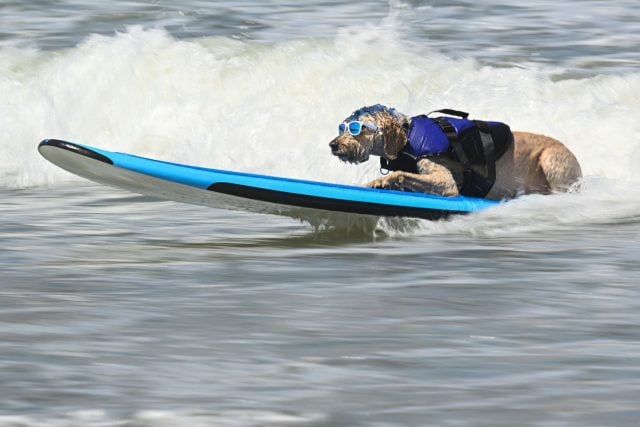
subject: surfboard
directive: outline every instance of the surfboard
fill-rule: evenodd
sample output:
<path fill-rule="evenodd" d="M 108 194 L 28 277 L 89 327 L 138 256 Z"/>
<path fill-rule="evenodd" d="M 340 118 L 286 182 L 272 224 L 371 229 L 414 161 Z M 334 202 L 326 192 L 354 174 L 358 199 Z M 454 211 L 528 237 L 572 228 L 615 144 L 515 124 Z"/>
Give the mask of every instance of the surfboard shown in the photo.
<path fill-rule="evenodd" d="M 155 198 L 217 208 L 280 215 L 300 218 L 300 209 L 329 213 L 341 212 L 345 214 L 396 217 L 409 217 L 433 220 L 449 216 L 474 212 L 496 205 L 498 201 L 459 196 L 455 197 L 445 197 L 419 193 L 361 187 L 207 168 L 157 160 L 124 153 L 110 151 L 72 142 L 55 139 L 46 139 L 39 144 L 38 149 L 42 156 L 52 163 L 74 174 L 95 182 Z"/>

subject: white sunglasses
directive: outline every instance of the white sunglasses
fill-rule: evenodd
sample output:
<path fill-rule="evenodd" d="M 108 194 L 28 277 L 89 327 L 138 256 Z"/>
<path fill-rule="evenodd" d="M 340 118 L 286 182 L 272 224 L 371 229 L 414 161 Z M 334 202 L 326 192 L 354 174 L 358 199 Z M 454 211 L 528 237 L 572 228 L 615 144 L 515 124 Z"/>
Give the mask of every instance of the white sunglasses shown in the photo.
<path fill-rule="evenodd" d="M 359 135 L 362 131 L 363 126 L 376 131 L 379 129 L 376 125 L 364 122 L 358 121 L 352 121 L 347 123 L 341 123 L 339 126 L 339 132 L 340 134 L 347 130 L 351 136 L 355 136 Z"/>

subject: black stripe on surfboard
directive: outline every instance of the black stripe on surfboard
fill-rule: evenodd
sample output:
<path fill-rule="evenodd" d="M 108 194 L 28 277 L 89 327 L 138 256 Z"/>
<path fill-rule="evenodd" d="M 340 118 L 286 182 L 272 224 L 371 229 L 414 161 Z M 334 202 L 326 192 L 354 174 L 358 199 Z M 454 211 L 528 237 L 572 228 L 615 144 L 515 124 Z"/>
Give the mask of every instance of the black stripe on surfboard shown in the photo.
<path fill-rule="evenodd" d="M 40 142 L 39 147 L 47 146 L 59 148 L 67 150 L 99 161 L 109 164 L 113 165 L 113 161 L 107 157 L 101 154 L 94 151 L 73 143 L 65 141 L 54 139 L 46 139 Z"/>
<path fill-rule="evenodd" d="M 219 193 L 272 203 L 333 211 L 380 216 L 395 216 L 420 218 L 432 220 L 444 218 L 452 214 L 466 214 L 462 211 L 450 211 L 435 209 L 408 207 L 390 205 L 366 202 L 342 200 L 316 196 L 295 194 L 276 190 L 258 188 L 237 184 L 220 182 L 209 185 L 208 190 Z"/>

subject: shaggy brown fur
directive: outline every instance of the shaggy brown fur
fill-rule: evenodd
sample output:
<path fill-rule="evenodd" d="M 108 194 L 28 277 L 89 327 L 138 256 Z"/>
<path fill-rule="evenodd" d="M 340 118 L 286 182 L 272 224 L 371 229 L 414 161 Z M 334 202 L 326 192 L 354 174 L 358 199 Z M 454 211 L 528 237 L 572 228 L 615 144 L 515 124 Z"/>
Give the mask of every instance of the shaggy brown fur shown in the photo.
<path fill-rule="evenodd" d="M 525 132 L 514 132 L 514 144 L 496 162 L 496 182 L 486 198 L 493 199 L 511 198 L 520 194 L 562 192 L 567 191 L 582 175 L 580 166 L 574 155 L 559 141 L 543 135 Z M 394 160 L 407 142 L 407 132 L 410 122 L 408 117 L 400 114 L 392 114 L 386 109 L 378 112 L 362 114 L 357 120 L 378 125 L 378 131 L 363 127 L 361 135 L 353 136 L 347 132 L 343 132 L 330 142 L 332 154 L 347 162 L 358 163 L 366 161 L 371 154 Z M 459 189 L 462 185 L 462 165 L 449 159 L 432 157 L 418 160 L 418 174 L 396 171 L 380 177 L 366 184 L 367 187 L 393 189 L 428 193 L 447 196 L 459 195 Z M 485 175 L 486 167 L 472 166 L 474 170 Z"/>

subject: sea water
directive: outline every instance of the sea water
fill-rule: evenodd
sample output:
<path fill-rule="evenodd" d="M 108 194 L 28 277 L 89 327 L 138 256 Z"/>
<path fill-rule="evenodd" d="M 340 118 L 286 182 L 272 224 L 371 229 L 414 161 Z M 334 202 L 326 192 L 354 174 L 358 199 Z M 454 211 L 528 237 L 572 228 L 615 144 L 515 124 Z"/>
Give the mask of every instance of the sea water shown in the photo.
<path fill-rule="evenodd" d="M 0 427 L 101 426 L 517 426 L 636 426 L 640 419 L 640 178 L 640 5 L 635 1 L 429 1 L 299 2 L 277 1 L 91 2 L 84 0 L 18 2 L 3 0 L 0 9 Z M 53 137 L 164 160 L 203 166 L 357 185 L 379 175 L 376 161 L 347 166 L 331 156 L 327 143 L 337 134 L 337 124 L 354 109 L 381 102 L 410 115 L 447 107 L 469 111 L 475 118 L 505 121 L 514 129 L 538 132 L 560 139 L 576 154 L 584 174 L 580 193 L 522 197 L 497 208 L 443 221 L 397 220 L 333 223 L 317 228 L 304 221 L 163 202 L 89 183 L 49 164 L 35 150 L 40 140 Z"/>

